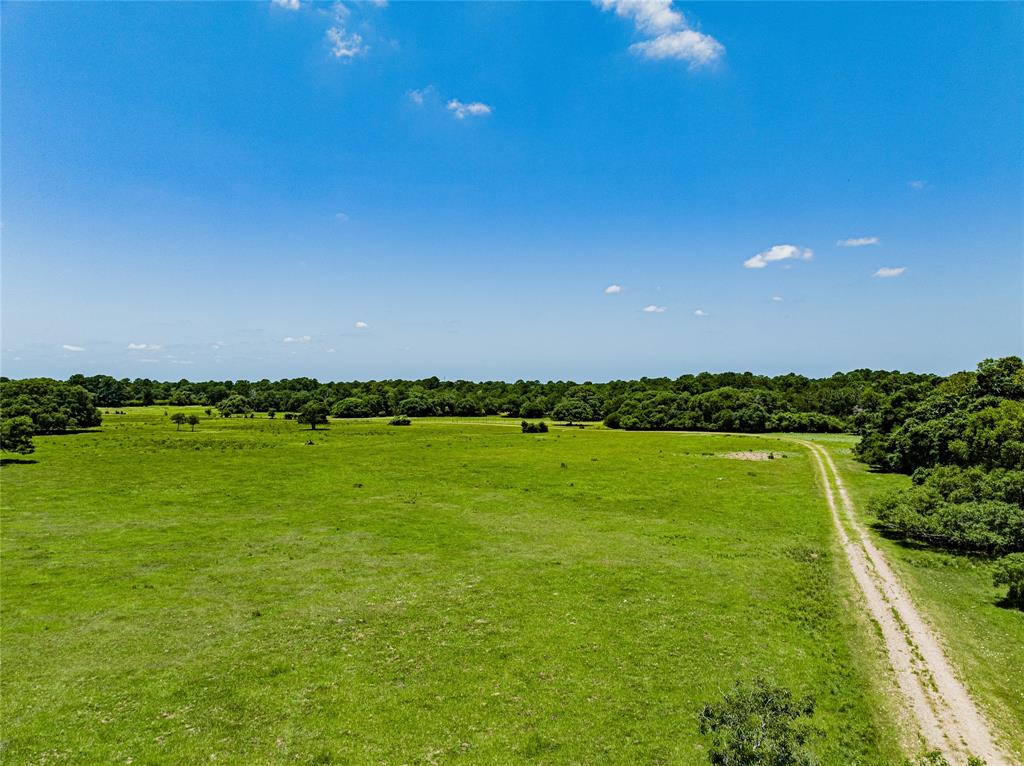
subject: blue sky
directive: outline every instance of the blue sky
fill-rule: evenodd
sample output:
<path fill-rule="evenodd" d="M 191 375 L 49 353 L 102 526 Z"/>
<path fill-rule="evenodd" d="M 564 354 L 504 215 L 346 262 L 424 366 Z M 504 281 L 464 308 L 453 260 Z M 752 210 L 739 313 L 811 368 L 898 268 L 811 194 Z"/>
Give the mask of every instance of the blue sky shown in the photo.
<path fill-rule="evenodd" d="M 4 3 L 2 7 L 2 368 L 10 376 L 103 372 L 128 377 L 227 379 L 312 375 L 326 380 L 396 377 L 603 379 L 727 369 L 818 374 L 861 367 L 948 372 L 1022 349 L 1024 15 L 1021 4 L 631 3 L 608 0 L 596 3 Z"/>

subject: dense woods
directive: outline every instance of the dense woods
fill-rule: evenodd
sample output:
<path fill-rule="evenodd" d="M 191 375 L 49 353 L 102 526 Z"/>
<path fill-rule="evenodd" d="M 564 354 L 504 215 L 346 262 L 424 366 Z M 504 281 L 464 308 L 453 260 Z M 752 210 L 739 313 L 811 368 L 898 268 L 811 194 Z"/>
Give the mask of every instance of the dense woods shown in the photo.
<path fill-rule="evenodd" d="M 548 417 L 565 422 L 604 420 L 611 427 L 633 430 L 683 429 L 751 432 L 780 431 L 831 432 L 857 430 L 869 423 L 886 421 L 904 403 L 920 401 L 945 380 L 936 375 L 861 370 L 815 379 L 793 374 L 772 377 L 743 373 L 712 373 L 600 383 L 561 381 L 474 382 L 461 380 L 443 381 L 437 378 L 323 383 L 311 378 L 250 381 L 189 381 L 165 382 L 146 379 L 118 379 L 104 375 L 73 375 L 67 382 L 91 393 L 98 408 L 158 404 L 177 406 L 203 405 L 228 416 L 253 412 L 299 413 L 310 402 L 323 403 L 332 417 L 349 418 L 402 415 L 410 417 L 505 415 L 516 419 Z"/>
<path fill-rule="evenodd" d="M 881 527 L 898 536 L 951 550 L 1005 556 L 995 569 L 994 583 L 1008 587 L 1007 601 L 1023 606 L 1024 570 L 1019 552 L 1024 552 L 1024 365 L 1019 357 L 1008 357 L 980 362 L 976 371 L 959 373 L 943 380 L 924 396 L 899 397 L 865 421 L 857 451 L 859 458 L 881 470 L 911 473 L 913 484 L 910 488 L 874 498 L 869 505 Z"/>

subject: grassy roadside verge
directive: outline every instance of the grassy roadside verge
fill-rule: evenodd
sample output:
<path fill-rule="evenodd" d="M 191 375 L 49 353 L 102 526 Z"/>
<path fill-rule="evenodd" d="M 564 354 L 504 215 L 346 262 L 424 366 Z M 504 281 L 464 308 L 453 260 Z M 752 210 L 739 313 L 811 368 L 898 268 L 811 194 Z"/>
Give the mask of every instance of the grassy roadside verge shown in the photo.
<path fill-rule="evenodd" d="M 991 560 L 943 552 L 887 539 L 872 528 L 865 510 L 868 499 L 874 494 L 909 485 L 907 476 L 875 473 L 854 459 L 851 451 L 855 437 L 814 437 L 829 449 L 850 491 L 858 511 L 874 539 L 905 583 L 916 604 L 940 632 L 949 657 L 960 673 L 971 693 L 999 732 L 1001 744 L 1020 761 L 1024 762 L 1024 612 L 999 606 L 1002 592 L 991 584 Z"/>

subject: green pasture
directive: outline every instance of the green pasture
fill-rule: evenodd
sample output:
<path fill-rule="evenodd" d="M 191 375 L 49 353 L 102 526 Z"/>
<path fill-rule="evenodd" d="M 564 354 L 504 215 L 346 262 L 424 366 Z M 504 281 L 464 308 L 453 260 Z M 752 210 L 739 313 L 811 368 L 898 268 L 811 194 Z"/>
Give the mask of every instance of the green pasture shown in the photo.
<path fill-rule="evenodd" d="M 764 675 L 818 700 L 814 748 L 823 764 L 893 764 L 899 757 L 891 704 L 882 695 L 884 666 L 857 604 L 808 455 L 768 437 L 555 429 L 544 435 L 524 435 L 508 420 L 418 420 L 406 428 L 379 421 L 337 421 L 315 432 L 283 419 L 205 418 L 194 433 L 169 423 L 162 406 L 107 415 L 97 431 L 38 439 L 31 461 L 2 467 L 2 759 L 5 764 L 101 763 L 370 764 L 703 764 L 696 714 L 736 680 Z M 725 452 L 774 449 L 778 459 L 758 462 L 723 458 Z"/>

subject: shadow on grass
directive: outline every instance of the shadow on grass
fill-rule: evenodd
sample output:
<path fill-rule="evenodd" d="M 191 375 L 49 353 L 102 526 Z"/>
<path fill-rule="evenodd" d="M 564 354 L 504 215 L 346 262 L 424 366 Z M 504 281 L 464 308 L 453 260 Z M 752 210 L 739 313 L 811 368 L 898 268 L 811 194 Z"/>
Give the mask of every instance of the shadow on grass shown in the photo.
<path fill-rule="evenodd" d="M 10 458 L 2 458 L 0 461 L 0 466 L 5 467 L 11 465 L 24 465 L 37 464 L 38 461 L 34 459 Z"/>
<path fill-rule="evenodd" d="M 1024 603 L 1011 600 L 1009 597 L 1005 596 L 1000 599 L 998 599 L 993 602 L 996 607 L 1003 609 L 1024 613 Z"/>

